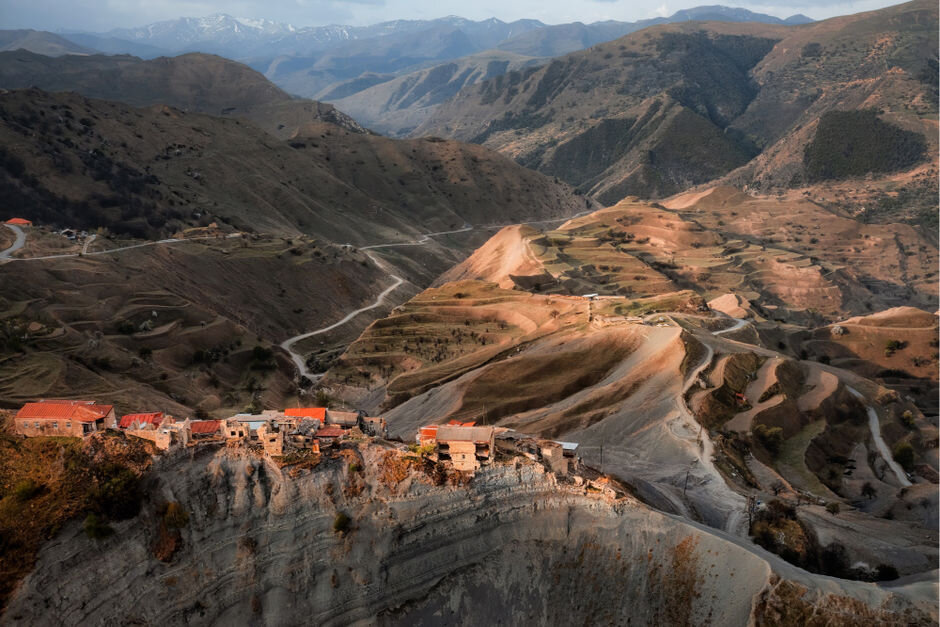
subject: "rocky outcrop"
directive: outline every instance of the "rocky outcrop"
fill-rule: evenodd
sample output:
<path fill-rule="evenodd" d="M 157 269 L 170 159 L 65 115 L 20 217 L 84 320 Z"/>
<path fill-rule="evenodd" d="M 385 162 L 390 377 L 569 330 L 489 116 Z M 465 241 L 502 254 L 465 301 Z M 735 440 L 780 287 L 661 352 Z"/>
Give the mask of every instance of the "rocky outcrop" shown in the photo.
<path fill-rule="evenodd" d="M 401 452 L 375 443 L 323 461 L 311 471 L 292 471 L 230 449 L 163 460 L 154 476 L 151 501 L 137 519 L 116 525 L 114 535 L 102 541 L 88 540 L 74 524 L 43 549 L 36 570 L 25 580 L 3 615 L 4 624 L 264 624 L 540 624 L 565 623 L 742 625 L 834 616 L 843 623 L 891 618 L 914 624 L 935 620 L 912 599 L 910 591 L 814 577 L 744 543 L 652 511 L 630 498 L 613 499 L 557 480 L 538 465 L 522 459 L 489 467 L 467 483 L 407 464 Z M 179 502 L 190 515 L 181 532 L 182 545 L 168 564 L 153 557 L 161 502 Z M 935 589 L 923 591 L 928 609 Z M 344 528 L 339 512 L 349 515 L 348 530 Z"/>

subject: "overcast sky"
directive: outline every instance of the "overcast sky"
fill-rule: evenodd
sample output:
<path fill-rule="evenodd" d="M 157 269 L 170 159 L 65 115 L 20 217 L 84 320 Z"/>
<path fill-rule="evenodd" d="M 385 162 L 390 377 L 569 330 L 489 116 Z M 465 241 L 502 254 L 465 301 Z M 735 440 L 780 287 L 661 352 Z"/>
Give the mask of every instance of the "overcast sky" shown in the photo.
<path fill-rule="evenodd" d="M 655 0 L 295 0 L 0 0 L 0 29 L 31 28 L 46 30 L 77 30 L 106 31 L 112 28 L 139 26 L 155 21 L 186 17 L 201 17 L 217 13 L 225 13 L 238 17 L 263 18 L 305 26 L 332 24 L 366 25 L 394 19 L 431 19 L 448 15 L 457 15 L 476 20 L 494 17 L 507 21 L 523 18 L 534 18 L 550 24 L 578 21 L 587 22 L 610 19 L 628 21 L 671 14 L 680 9 L 709 4 L 736 6 L 781 17 L 802 13 L 817 19 L 881 8 L 898 2 L 873 0 L 845 1 L 821 0 L 757 0 L 746 2 Z"/>

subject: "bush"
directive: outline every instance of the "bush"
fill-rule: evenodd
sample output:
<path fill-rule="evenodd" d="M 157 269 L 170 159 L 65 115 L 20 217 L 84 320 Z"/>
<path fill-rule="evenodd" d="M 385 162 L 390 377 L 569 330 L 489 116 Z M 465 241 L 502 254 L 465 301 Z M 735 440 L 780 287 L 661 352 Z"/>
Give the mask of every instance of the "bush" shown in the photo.
<path fill-rule="evenodd" d="M 334 518 L 333 527 L 334 532 L 341 533 L 345 533 L 351 527 L 351 520 L 347 514 L 343 512 L 338 512 Z"/>
<path fill-rule="evenodd" d="M 186 526 L 189 521 L 189 513 L 184 509 L 180 503 L 176 502 L 168 502 L 163 515 L 163 521 L 168 529 L 180 529 Z"/>
<path fill-rule="evenodd" d="M 914 429 L 915 427 L 914 414 L 909 410 L 905 410 L 900 417 L 900 421 L 902 425 L 909 429 Z"/>
<path fill-rule="evenodd" d="M 138 514 L 142 497 L 139 478 L 130 470 L 117 464 L 109 464 L 102 469 L 98 477 L 98 483 L 90 490 L 89 501 L 94 512 L 103 515 L 112 520 L 121 520 L 131 518 Z"/>
<path fill-rule="evenodd" d="M 823 548 L 820 555 L 820 570 L 823 574 L 836 577 L 844 578 L 849 569 L 849 561 L 847 552 L 844 546 L 838 543 L 834 542 Z"/>
<path fill-rule="evenodd" d="M 826 504 L 826 511 L 833 515 L 838 515 L 841 510 L 840 504 L 836 502 L 831 502 Z"/>
<path fill-rule="evenodd" d="M 17 482 L 13 489 L 14 498 L 19 502 L 25 502 L 33 498 L 42 492 L 43 488 L 42 484 L 37 483 L 31 479 L 28 479 Z"/>
<path fill-rule="evenodd" d="M 769 427 L 763 424 L 758 424 L 753 431 L 755 436 L 764 448 L 774 455 L 778 454 L 783 442 L 783 435 L 781 427 Z"/>
<path fill-rule="evenodd" d="M 92 539 L 99 540 L 104 538 L 113 534 L 113 529 L 95 514 L 91 513 L 86 518 L 83 524 L 83 529 L 87 536 Z"/>
<path fill-rule="evenodd" d="M 893 451 L 893 457 L 904 469 L 904 470 L 909 472 L 913 469 L 915 457 L 915 453 L 913 448 L 908 442 L 900 442 L 895 447 Z"/>
<path fill-rule="evenodd" d="M 876 569 L 876 580 L 881 581 L 887 581 L 894 580 L 899 578 L 899 572 L 895 567 L 887 564 L 879 564 Z"/>

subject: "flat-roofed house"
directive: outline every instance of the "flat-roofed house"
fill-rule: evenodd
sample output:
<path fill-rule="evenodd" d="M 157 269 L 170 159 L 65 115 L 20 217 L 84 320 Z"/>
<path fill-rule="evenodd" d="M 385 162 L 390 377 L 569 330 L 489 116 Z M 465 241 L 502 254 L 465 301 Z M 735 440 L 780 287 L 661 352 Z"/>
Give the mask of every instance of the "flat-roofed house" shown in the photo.
<path fill-rule="evenodd" d="M 492 461 L 495 449 L 495 429 L 491 426 L 473 426 L 441 425 L 436 430 L 437 456 L 440 461 L 450 461 L 456 470 L 468 472 L 474 472 L 482 466 Z"/>
<path fill-rule="evenodd" d="M 351 429 L 360 425 L 360 413 L 355 411 L 349 411 L 327 410 L 325 424 L 338 426 L 345 429 Z"/>
<path fill-rule="evenodd" d="M 46 436 L 59 436 L 82 437 L 105 429 L 117 427 L 113 406 L 96 404 L 95 401 L 73 400 L 42 400 L 25 404 L 17 413 L 14 420 L 16 433 L 27 437 Z"/>

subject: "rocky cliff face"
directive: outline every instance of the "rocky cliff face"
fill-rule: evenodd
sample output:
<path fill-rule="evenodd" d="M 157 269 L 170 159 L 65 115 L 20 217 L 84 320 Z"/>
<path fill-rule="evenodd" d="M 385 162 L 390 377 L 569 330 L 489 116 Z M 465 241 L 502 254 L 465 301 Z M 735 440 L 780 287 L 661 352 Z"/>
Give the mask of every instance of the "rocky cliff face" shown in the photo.
<path fill-rule="evenodd" d="M 2 618 L 5 624 L 320 624 L 535 624 L 568 623 L 741 625 L 751 623 L 802 624 L 810 616 L 847 624 L 888 619 L 930 624 L 933 586 L 921 606 L 907 587 L 890 591 L 874 586 L 811 576 L 753 548 L 658 513 L 629 498 L 614 499 L 557 481 L 527 459 L 490 467 L 467 484 L 430 476 L 403 463 L 401 453 L 373 444 L 324 461 L 312 471 L 285 471 L 251 456 L 228 450 L 163 460 L 155 474 L 151 500 L 139 518 L 116 526 L 114 535 L 102 541 L 88 540 L 74 524 L 43 550 L 35 572 L 24 581 Z M 180 502 L 190 515 L 181 532 L 182 544 L 168 564 L 155 559 L 159 502 Z M 334 532 L 338 512 L 348 513 L 350 524 L 346 533 Z"/>

